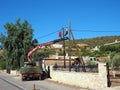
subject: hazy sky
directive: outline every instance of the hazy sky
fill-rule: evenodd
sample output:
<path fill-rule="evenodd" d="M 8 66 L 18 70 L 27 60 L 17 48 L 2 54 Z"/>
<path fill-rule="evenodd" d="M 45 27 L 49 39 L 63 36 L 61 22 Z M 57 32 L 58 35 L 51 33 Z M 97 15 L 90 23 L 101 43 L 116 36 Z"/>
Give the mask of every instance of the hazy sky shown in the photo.
<path fill-rule="evenodd" d="M 39 41 L 39 43 L 46 42 L 53 40 L 58 38 L 57 31 L 62 29 L 62 27 L 67 27 L 68 25 L 68 21 L 71 21 L 72 28 L 75 38 L 75 39 L 88 38 L 101 36 L 120 35 L 120 0 L 0 0 L 0 32 L 4 33 L 4 35 L 6 31 L 4 27 L 4 26 L 6 22 L 15 23 L 15 21 L 19 18 L 21 18 L 21 22 L 26 19 L 32 26 L 32 27 L 34 30 L 34 38 L 37 38 Z"/>

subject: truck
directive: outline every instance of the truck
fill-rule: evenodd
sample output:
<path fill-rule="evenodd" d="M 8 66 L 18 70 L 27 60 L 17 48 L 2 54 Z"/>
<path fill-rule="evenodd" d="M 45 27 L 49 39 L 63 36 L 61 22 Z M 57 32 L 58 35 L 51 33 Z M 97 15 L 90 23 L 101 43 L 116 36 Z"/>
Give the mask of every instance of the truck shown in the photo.
<path fill-rule="evenodd" d="M 21 67 L 20 71 L 22 78 L 21 78 L 24 82 L 24 80 L 39 79 L 39 80 L 44 79 L 42 78 L 49 75 L 47 75 L 48 73 L 44 71 L 43 72 L 43 68 L 39 66 L 41 65 L 37 66 L 35 63 L 35 62 L 32 61 L 30 57 L 32 53 L 44 46 L 48 46 L 52 44 L 54 44 L 61 41 L 70 39 L 68 37 L 64 37 L 64 38 L 57 39 L 49 42 L 37 45 L 37 46 L 28 52 L 27 57 L 28 62 L 25 62 L 25 63 L 24 67 Z"/>

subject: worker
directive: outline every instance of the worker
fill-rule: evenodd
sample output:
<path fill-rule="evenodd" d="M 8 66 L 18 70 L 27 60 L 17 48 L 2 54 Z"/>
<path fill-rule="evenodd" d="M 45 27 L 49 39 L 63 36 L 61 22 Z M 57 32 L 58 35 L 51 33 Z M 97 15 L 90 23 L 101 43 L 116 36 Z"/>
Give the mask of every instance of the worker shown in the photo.
<path fill-rule="evenodd" d="M 43 57 L 41 60 L 41 66 L 43 71 L 42 78 L 43 79 L 44 79 L 49 76 L 48 75 L 46 68 L 45 61 Z"/>
<path fill-rule="evenodd" d="M 45 68 L 45 60 L 43 59 L 41 59 L 41 64 L 43 71 L 47 70 Z"/>

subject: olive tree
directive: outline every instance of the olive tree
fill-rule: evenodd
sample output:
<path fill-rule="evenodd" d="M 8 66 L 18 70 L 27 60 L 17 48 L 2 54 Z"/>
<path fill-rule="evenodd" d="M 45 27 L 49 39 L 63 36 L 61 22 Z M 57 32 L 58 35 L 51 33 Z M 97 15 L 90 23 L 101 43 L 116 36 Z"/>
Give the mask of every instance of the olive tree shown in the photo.
<path fill-rule="evenodd" d="M 120 67 L 120 53 L 115 54 L 112 58 L 112 62 L 111 60 L 112 67 L 113 69 L 118 68 Z"/>

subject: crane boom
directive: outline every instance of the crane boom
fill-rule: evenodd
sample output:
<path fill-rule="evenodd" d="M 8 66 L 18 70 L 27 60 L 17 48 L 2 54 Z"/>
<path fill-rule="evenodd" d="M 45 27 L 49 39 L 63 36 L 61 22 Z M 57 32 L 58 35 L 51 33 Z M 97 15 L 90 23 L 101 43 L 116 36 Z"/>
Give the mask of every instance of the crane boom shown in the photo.
<path fill-rule="evenodd" d="M 28 61 L 31 62 L 30 56 L 31 56 L 34 51 L 35 53 L 35 51 L 43 46 L 48 46 L 52 44 L 54 44 L 61 41 L 70 39 L 67 37 L 64 38 L 58 39 L 45 43 L 37 45 L 37 46 L 28 52 L 27 57 Z"/>

